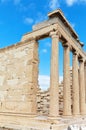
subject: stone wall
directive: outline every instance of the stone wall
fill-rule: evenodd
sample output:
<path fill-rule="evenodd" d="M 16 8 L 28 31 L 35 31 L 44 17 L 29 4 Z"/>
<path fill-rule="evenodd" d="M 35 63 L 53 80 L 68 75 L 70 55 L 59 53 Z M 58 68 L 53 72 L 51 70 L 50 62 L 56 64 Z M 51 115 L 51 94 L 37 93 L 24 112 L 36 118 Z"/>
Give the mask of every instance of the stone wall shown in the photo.
<path fill-rule="evenodd" d="M 37 102 L 38 108 L 37 106 L 38 115 L 43 115 L 47 116 L 49 113 L 49 106 L 50 98 L 49 89 L 46 91 L 44 91 L 39 88 L 38 90 L 37 97 Z M 63 113 L 63 80 L 59 85 L 59 114 L 62 115 Z M 72 101 L 72 69 L 70 69 L 70 81 L 71 87 L 70 85 L 71 89 L 71 103 Z M 71 105 L 71 110 L 72 108 L 72 103 Z"/>
<path fill-rule="evenodd" d="M 5 128 L 3 127 L 1 128 L 0 129 L 1 130 L 17 130 L 15 129 Z"/>
<path fill-rule="evenodd" d="M 36 107 L 34 103 L 36 99 L 36 97 L 34 93 L 36 93 L 37 89 L 36 89 L 38 82 L 37 84 L 38 74 L 38 53 L 37 48 L 38 50 L 38 45 L 34 40 L 26 43 L 22 43 L 6 48 L 0 50 L 0 112 L 5 112 L 22 113 L 31 113 L 32 111 L 35 112 L 35 110 L 34 110 Z"/>
<path fill-rule="evenodd" d="M 39 89 L 37 95 L 37 109 L 38 115 L 43 115 L 48 116 L 49 112 L 49 108 L 50 98 L 49 88 L 47 91 L 42 91 L 44 90 Z M 61 116 L 63 112 L 63 81 L 59 86 L 59 112 Z"/>
<path fill-rule="evenodd" d="M 46 117 L 49 113 L 49 107 L 50 97 L 49 90 L 45 91 L 43 91 L 40 89 L 39 88 L 37 95 L 37 109 L 38 115 L 46 115 Z"/>

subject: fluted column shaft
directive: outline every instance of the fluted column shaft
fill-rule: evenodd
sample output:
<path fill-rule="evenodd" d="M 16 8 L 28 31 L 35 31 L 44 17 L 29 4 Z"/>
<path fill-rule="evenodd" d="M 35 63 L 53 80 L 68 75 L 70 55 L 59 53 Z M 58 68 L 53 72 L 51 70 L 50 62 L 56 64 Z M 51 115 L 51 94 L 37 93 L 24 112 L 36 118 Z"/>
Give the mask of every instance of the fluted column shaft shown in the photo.
<path fill-rule="evenodd" d="M 72 84 L 73 90 L 73 115 L 79 115 L 80 114 L 80 110 L 79 97 L 79 81 L 78 68 L 79 68 L 78 63 L 78 56 L 76 52 L 74 52 L 73 55 L 73 70 L 72 68 L 73 72 L 73 86 Z"/>
<path fill-rule="evenodd" d="M 68 45 L 64 46 L 64 75 L 63 80 L 64 78 L 63 83 L 64 83 L 63 90 L 63 115 L 66 116 L 70 116 L 71 114 L 71 95 L 70 82 L 70 49 Z"/>
<path fill-rule="evenodd" d="M 84 72 L 85 72 L 84 74 L 86 79 L 86 61 L 85 60 Z M 85 104 L 86 102 L 86 80 L 85 81 Z"/>
<path fill-rule="evenodd" d="M 84 70 L 84 62 L 82 58 L 80 61 L 80 71 L 79 69 L 80 77 L 80 111 L 82 115 L 85 115 L 86 114 L 86 110 L 85 99 L 85 83 Z"/>
<path fill-rule="evenodd" d="M 59 93 L 58 94 L 59 81 L 58 66 L 58 54 L 59 50 L 58 49 L 59 35 L 58 36 L 57 32 L 51 32 L 50 35 L 52 39 L 52 45 L 51 60 L 51 65 L 50 80 L 50 106 L 49 115 L 52 117 L 57 117 L 59 114 L 59 103 L 58 99 Z"/>

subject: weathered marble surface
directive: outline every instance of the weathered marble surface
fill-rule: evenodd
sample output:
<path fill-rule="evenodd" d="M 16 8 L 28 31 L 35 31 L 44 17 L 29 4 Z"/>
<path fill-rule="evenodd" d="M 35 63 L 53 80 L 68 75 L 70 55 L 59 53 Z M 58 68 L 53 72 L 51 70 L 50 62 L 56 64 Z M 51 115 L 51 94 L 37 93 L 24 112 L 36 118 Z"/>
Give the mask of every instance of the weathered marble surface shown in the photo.
<path fill-rule="evenodd" d="M 0 50 L 0 112 L 5 112 L 22 113 L 33 113 L 30 111 L 34 111 L 31 109 L 35 109 L 34 107 L 34 103 L 33 103 L 36 97 L 34 96 L 33 95 L 34 91 L 36 93 L 37 82 L 38 76 L 38 59 L 37 48 L 38 50 L 37 44 L 32 41 L 33 42 L 29 42 L 26 44 L 18 45 L 11 48 L 10 49 Z"/>

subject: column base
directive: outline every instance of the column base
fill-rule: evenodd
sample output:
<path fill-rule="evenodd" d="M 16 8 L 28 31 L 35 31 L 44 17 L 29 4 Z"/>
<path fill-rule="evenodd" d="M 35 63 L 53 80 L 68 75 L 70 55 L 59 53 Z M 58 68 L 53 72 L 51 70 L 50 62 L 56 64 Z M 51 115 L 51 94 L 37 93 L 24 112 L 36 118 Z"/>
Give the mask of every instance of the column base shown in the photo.
<path fill-rule="evenodd" d="M 53 116 L 48 116 L 48 119 L 53 120 L 60 120 L 61 118 L 61 116 L 59 115 L 55 117 Z"/>
<path fill-rule="evenodd" d="M 74 116 L 72 115 L 62 115 L 62 118 L 72 118 Z"/>
<path fill-rule="evenodd" d="M 0 112 L 0 115 L 9 116 L 14 116 L 25 117 L 34 118 L 38 116 L 36 114 L 24 113 L 19 113 L 7 112 Z"/>
<path fill-rule="evenodd" d="M 86 113 L 80 113 L 81 116 L 86 116 Z"/>
<path fill-rule="evenodd" d="M 73 114 L 72 116 L 76 118 L 79 117 L 81 117 L 81 115 L 79 114 Z"/>

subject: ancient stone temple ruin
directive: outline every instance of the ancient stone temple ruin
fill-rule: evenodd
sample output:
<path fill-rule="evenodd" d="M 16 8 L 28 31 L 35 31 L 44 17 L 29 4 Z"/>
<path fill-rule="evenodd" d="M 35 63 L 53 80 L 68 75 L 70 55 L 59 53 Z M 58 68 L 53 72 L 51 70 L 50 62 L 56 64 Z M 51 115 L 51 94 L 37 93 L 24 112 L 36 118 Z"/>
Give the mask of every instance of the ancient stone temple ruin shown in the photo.
<path fill-rule="evenodd" d="M 86 79 L 85 81 L 86 73 L 86 53 L 82 50 L 83 45 L 80 41 L 79 38 L 65 17 L 61 10 L 58 9 L 48 14 L 48 20 L 34 26 L 32 32 L 26 34 L 22 36 L 22 38 L 20 42 L 11 46 L 1 49 L 0 50 L 0 129 L 3 130 L 60 130 L 82 130 L 86 129 Z M 38 86 L 38 67 L 39 63 L 38 50 L 39 39 L 40 40 L 51 36 L 52 42 L 51 59 L 50 82 L 50 86 L 49 90 L 45 94 L 41 92 L 41 95 L 44 94 L 42 98 L 49 97 L 47 101 L 48 103 L 46 108 L 46 113 L 42 112 L 43 111 L 39 105 L 41 101 Z M 63 82 L 61 86 L 59 86 L 59 74 L 58 69 L 59 63 L 58 59 L 59 53 L 59 41 L 61 42 L 64 50 L 64 62 L 63 67 L 64 71 L 63 78 Z M 72 77 L 71 75 L 72 79 L 70 83 L 70 57 L 69 55 L 71 51 L 73 55 Z M 62 96 L 61 94 L 62 91 Z M 40 113 L 39 111 L 40 108 Z"/>

